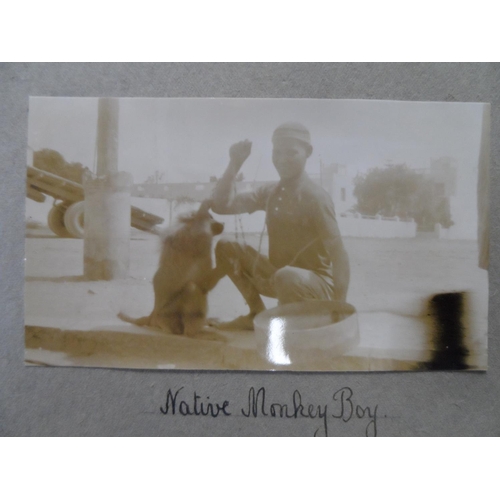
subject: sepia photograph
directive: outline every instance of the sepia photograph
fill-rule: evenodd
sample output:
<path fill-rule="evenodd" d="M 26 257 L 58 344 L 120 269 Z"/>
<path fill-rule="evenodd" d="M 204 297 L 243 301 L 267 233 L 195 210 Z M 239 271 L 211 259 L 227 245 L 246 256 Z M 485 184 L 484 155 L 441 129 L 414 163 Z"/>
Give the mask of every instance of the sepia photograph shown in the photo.
<path fill-rule="evenodd" d="M 482 103 L 310 99 L 30 97 L 26 177 L 25 250 L 25 365 L 70 366 L 166 370 L 353 371 L 487 370 L 488 325 L 490 105 Z"/>

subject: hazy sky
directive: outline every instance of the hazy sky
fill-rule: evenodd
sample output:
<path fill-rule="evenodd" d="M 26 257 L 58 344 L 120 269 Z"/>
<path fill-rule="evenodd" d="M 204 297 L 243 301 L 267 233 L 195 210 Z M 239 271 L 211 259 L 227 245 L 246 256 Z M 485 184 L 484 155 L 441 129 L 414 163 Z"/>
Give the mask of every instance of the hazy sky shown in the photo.
<path fill-rule="evenodd" d="M 345 164 L 353 174 L 383 164 L 388 160 L 405 163 L 416 168 L 429 168 L 431 158 L 451 156 L 457 159 L 461 177 L 476 178 L 479 148 L 482 105 L 469 103 L 445 103 L 343 100 L 239 99 L 167 99 L 125 98 L 120 100 L 119 168 L 133 174 L 135 183 L 142 182 L 156 170 L 165 172 L 165 182 L 208 181 L 210 175 L 220 175 L 228 163 L 228 147 L 237 140 L 250 139 L 253 143 L 252 154 L 243 168 L 246 180 L 265 180 L 278 179 L 271 162 L 271 135 L 276 126 L 286 121 L 299 121 L 308 127 L 311 133 L 314 150 L 306 168 L 312 173 L 319 173 L 319 161 Z M 34 150 L 49 148 L 57 150 L 69 161 L 78 161 L 94 170 L 97 116 L 97 98 L 30 98 L 29 129 L 29 146 Z"/>

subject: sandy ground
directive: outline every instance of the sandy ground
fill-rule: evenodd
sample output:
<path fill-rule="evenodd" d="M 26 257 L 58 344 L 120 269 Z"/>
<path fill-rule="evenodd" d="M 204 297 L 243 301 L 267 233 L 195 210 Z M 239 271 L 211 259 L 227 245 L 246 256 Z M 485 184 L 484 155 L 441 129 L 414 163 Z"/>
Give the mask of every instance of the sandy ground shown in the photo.
<path fill-rule="evenodd" d="M 125 324 L 115 317 L 120 310 L 134 317 L 149 314 L 153 301 L 152 278 L 155 272 L 159 253 L 159 243 L 156 237 L 133 229 L 130 245 L 130 278 L 110 282 L 89 282 L 83 280 L 83 240 L 53 238 L 49 230 L 43 228 L 29 231 L 26 241 L 26 264 L 25 313 L 27 329 L 27 359 L 38 363 L 98 366 L 120 366 L 164 368 L 206 368 L 267 369 L 272 368 L 256 351 L 253 334 L 230 333 L 221 338 L 215 336 L 196 339 L 184 339 Z M 470 241 L 449 241 L 424 238 L 394 240 L 347 238 L 345 244 L 351 261 L 351 283 L 348 300 L 358 311 L 360 342 L 358 347 L 333 363 L 318 361 L 314 366 L 297 363 L 292 369 L 336 369 L 340 370 L 371 369 L 410 369 L 419 361 L 427 360 L 429 347 L 425 323 L 421 317 L 425 301 L 431 295 L 446 291 L 470 291 L 473 314 L 471 335 L 467 338 L 473 364 L 481 368 L 486 367 L 487 312 L 488 296 L 487 273 L 477 267 L 477 243 Z M 247 311 L 245 303 L 232 283 L 225 277 L 209 296 L 210 316 L 225 319 L 231 319 Z M 79 333 L 63 342 L 57 340 L 61 331 Z M 245 235 L 246 242 L 258 247 L 258 235 Z M 268 308 L 277 305 L 274 299 L 265 299 Z M 266 252 L 268 243 L 264 241 L 261 251 Z"/>

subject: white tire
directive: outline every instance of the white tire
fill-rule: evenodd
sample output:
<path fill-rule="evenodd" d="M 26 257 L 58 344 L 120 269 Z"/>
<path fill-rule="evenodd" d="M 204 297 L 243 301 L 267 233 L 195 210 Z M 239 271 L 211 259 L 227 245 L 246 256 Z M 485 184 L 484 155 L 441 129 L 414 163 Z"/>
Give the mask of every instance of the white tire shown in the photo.
<path fill-rule="evenodd" d="M 73 204 L 69 206 L 64 215 L 64 224 L 66 229 L 70 234 L 74 238 L 84 238 L 84 201 L 80 201 Z"/>
<path fill-rule="evenodd" d="M 58 236 L 64 238 L 70 238 L 71 236 L 65 226 L 64 217 L 67 207 L 64 203 L 60 203 L 54 205 L 51 209 L 48 214 L 48 225 L 51 230 Z"/>

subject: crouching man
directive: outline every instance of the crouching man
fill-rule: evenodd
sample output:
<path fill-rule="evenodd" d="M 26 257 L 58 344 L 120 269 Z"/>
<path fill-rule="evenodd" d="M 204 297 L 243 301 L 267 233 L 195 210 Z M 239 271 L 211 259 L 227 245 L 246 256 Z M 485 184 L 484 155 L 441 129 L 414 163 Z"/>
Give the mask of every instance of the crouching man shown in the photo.
<path fill-rule="evenodd" d="M 220 240 L 215 248 L 216 268 L 221 276 L 228 275 L 245 299 L 250 309 L 249 313 L 229 322 L 213 324 L 219 329 L 236 330 L 253 330 L 253 317 L 265 309 L 261 295 L 278 299 L 280 305 L 307 300 L 346 300 L 350 273 L 349 262 L 339 230 L 331 197 L 325 190 L 313 182 L 305 172 L 306 163 L 312 152 L 310 133 L 303 125 L 296 123 L 285 123 L 274 131 L 272 138 L 273 149 L 272 161 L 280 177 L 279 183 L 262 187 L 251 193 L 235 194 L 235 178 L 251 151 L 251 142 L 244 141 L 231 145 L 229 165 L 213 191 L 212 210 L 218 214 L 252 213 L 258 210 L 265 210 L 269 244 L 269 257 L 260 254 L 251 246 L 232 241 Z"/>

